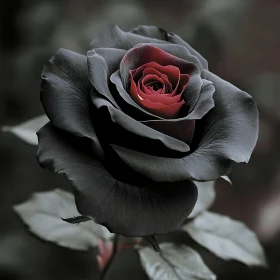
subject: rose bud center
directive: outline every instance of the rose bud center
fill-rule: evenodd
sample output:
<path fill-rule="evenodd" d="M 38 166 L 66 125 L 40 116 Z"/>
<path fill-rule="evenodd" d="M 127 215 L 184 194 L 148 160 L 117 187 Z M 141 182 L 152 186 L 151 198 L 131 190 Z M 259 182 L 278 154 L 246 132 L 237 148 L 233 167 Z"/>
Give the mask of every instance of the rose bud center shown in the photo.
<path fill-rule="evenodd" d="M 170 119 L 177 117 L 181 108 L 185 103 L 182 97 L 182 93 L 186 88 L 190 78 L 188 74 L 181 74 L 179 68 L 171 65 L 163 66 L 154 62 L 150 62 L 130 71 L 130 94 L 134 101 L 148 111 L 163 118 Z"/>

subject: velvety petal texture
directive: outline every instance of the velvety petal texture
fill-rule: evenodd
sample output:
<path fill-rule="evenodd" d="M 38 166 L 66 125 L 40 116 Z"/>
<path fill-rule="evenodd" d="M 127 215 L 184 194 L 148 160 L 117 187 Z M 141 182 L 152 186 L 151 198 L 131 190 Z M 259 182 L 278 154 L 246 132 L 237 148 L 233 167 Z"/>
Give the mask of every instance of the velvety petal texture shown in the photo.
<path fill-rule="evenodd" d="M 167 52 L 156 46 L 149 44 L 140 44 L 128 51 L 123 58 L 120 64 L 120 74 L 122 81 L 124 85 L 128 85 L 130 71 L 136 69 L 142 65 L 151 62 L 155 62 L 163 66 L 171 65 L 177 67 L 180 71 L 181 74 L 188 74 L 189 78 L 187 89 L 183 93 L 183 98 L 187 107 L 191 110 L 195 105 L 198 99 L 201 90 L 202 84 L 201 73 L 199 68 L 195 64 L 182 59 L 175 56 Z"/>
<path fill-rule="evenodd" d="M 78 210 L 81 214 L 93 218 L 96 222 L 105 226 L 112 232 L 121 234 L 125 236 L 141 236 L 166 233 L 171 232 L 179 228 L 187 217 L 191 212 L 197 199 L 197 189 L 194 183 L 190 181 L 185 181 L 173 183 L 158 183 L 151 181 L 140 182 L 135 180 L 134 184 L 125 183 L 115 179 L 112 176 L 94 155 L 73 147 L 74 141 L 70 141 L 67 135 L 48 124 L 38 132 L 40 144 L 37 156 L 42 166 L 60 174 L 64 174 L 74 185 L 76 202 Z"/>
<path fill-rule="evenodd" d="M 200 142 L 196 150 L 189 155 L 181 158 L 162 158 L 142 153 L 122 147 L 114 146 L 113 147 L 123 161 L 127 164 L 134 170 L 158 182 L 171 182 L 189 179 L 190 178 L 200 181 L 206 181 L 218 179 L 220 176 L 225 175 L 230 171 L 232 161 L 239 162 L 248 162 L 258 137 L 258 112 L 255 101 L 251 97 L 251 96 L 213 74 L 207 71 L 206 73 L 207 77 L 213 84 L 216 90 L 214 97 L 215 106 L 203 119 L 200 125 L 203 132 Z"/>
<path fill-rule="evenodd" d="M 87 56 L 88 69 L 89 71 L 88 76 L 91 83 L 95 89 L 112 103 L 116 107 L 120 109 L 117 103 L 112 95 L 112 93 L 109 88 L 110 75 L 116 71 L 117 71 L 121 60 L 126 53 L 124 50 L 109 48 L 104 49 L 100 48 L 94 50 L 88 51 Z"/>
<path fill-rule="evenodd" d="M 206 59 L 194 49 L 186 42 L 183 40 L 177 35 L 173 33 L 168 32 L 162 29 L 155 26 L 139 26 L 129 31 L 135 34 L 137 34 L 141 36 L 153 38 L 169 42 L 186 47 L 190 53 L 194 57 L 199 61 L 198 64 L 200 63 L 203 68 L 207 70 L 208 70 L 208 63 Z"/>
<path fill-rule="evenodd" d="M 97 127 L 97 131 L 102 143 L 115 144 L 127 147 L 151 154 L 165 156 L 178 156 L 189 152 L 190 148 L 186 143 L 168 135 L 153 129 L 135 120 L 114 107 L 111 103 L 104 99 L 96 92 L 93 96 L 94 104 L 97 111 L 96 117 L 103 121 Z"/>
<path fill-rule="evenodd" d="M 140 26 L 128 32 L 122 31 L 117 25 L 108 25 L 93 39 L 86 56 L 62 49 L 55 54 L 45 66 L 42 75 L 41 99 L 45 112 L 51 121 L 38 131 L 39 145 L 37 156 L 41 166 L 59 174 L 64 174 L 73 184 L 76 204 L 80 213 L 107 227 L 110 231 L 126 236 L 146 236 L 169 233 L 178 229 L 192 211 L 197 199 L 197 189 L 192 180 L 211 181 L 229 173 L 233 162 L 248 162 L 256 143 L 258 134 L 258 112 L 255 101 L 246 93 L 208 71 L 208 63 L 200 54 L 178 36 L 155 26 Z"/>
<path fill-rule="evenodd" d="M 41 99 L 44 109 L 48 117 L 54 126 L 60 128 L 80 137 L 87 137 L 92 141 L 93 147 L 96 152 L 99 156 L 103 156 L 100 148 L 100 144 L 96 136 L 92 119 L 92 106 L 90 100 L 90 94 L 91 86 L 88 77 L 87 57 L 65 49 L 60 49 L 50 60 L 44 67 L 42 74 Z"/>

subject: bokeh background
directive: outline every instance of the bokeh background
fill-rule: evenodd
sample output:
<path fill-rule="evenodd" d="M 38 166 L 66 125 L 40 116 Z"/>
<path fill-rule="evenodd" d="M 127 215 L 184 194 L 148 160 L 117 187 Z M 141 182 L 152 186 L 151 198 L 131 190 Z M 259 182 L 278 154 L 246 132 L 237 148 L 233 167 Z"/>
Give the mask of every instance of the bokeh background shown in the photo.
<path fill-rule="evenodd" d="M 0 49 L 0 125 L 14 125 L 43 113 L 39 98 L 41 66 L 61 47 L 85 54 L 90 42 L 103 24 L 116 23 L 124 30 L 128 30 L 139 24 L 156 25 L 171 32 L 177 33 L 209 60 L 210 70 L 250 93 L 258 102 L 260 114 L 260 130 L 259 141 L 249 164 L 235 165 L 231 176 L 233 187 L 221 180 L 217 185 L 217 197 L 212 210 L 242 221 L 256 232 L 264 247 L 270 264 L 270 270 L 265 272 L 257 269 L 251 269 L 234 262 L 226 263 L 212 256 L 205 251 L 200 253 L 213 271 L 218 275 L 218 279 L 258 279 L 271 280 L 280 279 L 280 106 L 280 0 L 134 0 L 130 1 L 112 0 L 68 0 L 6 0 L 0 2 Z M 32 193 L 57 188 L 70 189 L 68 182 L 61 178 L 41 169 L 35 160 L 36 147 L 30 146 L 8 133 L 0 133 L 0 279 L 38 279 L 42 280 L 55 279 L 98 279 L 97 263 L 94 250 L 87 252 L 77 252 L 45 242 L 30 234 L 12 209 L 12 205 L 25 201 Z M 147 279 L 141 268 L 136 254 L 128 250 L 123 252 L 115 260 L 107 278 L 112 279 Z M 177 235 L 177 239 L 185 239 Z"/>

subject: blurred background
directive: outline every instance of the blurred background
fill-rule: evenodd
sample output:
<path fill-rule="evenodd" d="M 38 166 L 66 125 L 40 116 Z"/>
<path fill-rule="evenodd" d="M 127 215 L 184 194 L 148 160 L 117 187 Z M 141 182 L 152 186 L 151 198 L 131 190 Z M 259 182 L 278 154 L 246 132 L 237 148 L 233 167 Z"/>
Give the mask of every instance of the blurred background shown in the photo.
<path fill-rule="evenodd" d="M 101 1 L 93 0 L 10 0 L 0 2 L 0 62 L 0 125 L 14 125 L 43 113 L 39 98 L 40 85 L 41 81 L 40 76 L 43 64 L 61 47 L 85 54 L 90 42 L 103 24 L 116 23 L 123 29 L 127 31 L 140 24 L 157 26 L 180 35 L 204 56 L 209 62 L 210 70 L 248 92 L 258 101 L 260 116 L 260 130 L 259 141 L 249 164 L 236 164 L 230 176 L 233 186 L 221 180 L 217 185 L 217 197 L 212 210 L 242 221 L 257 234 L 265 249 L 270 265 L 270 272 L 265 272 L 249 268 L 234 262 L 226 263 L 202 251 L 202 255 L 209 267 L 218 275 L 218 279 L 260 279 L 269 280 L 280 279 L 280 145 L 280 53 L 280 0 L 134 0 L 130 1 L 112 0 Z M 45 242 L 30 234 L 11 207 L 26 200 L 32 193 L 57 188 L 70 189 L 65 179 L 42 170 L 35 159 L 36 147 L 30 146 L 9 133 L 0 133 L 0 279 L 98 279 L 97 263 L 94 252 L 77 252 Z M 139 279 L 147 279 L 141 268 L 136 254 L 128 251 L 122 253 L 114 262 L 108 279 Z"/>

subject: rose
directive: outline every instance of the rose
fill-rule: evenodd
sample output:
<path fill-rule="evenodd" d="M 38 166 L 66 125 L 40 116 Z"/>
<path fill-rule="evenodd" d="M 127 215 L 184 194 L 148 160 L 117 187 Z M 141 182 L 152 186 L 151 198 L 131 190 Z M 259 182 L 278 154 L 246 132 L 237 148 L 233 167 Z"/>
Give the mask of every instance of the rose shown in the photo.
<path fill-rule="evenodd" d="M 38 159 L 41 165 L 57 173 L 62 173 L 73 183 L 77 207 L 80 213 L 107 227 L 110 231 L 129 236 L 138 236 L 167 233 L 176 230 L 192 211 L 197 197 L 197 190 L 193 180 L 205 181 L 214 180 L 228 173 L 233 162 L 241 162 L 248 161 L 257 140 L 258 128 L 258 113 L 255 102 L 249 95 L 208 71 L 207 61 L 178 36 L 155 27 L 140 26 L 129 32 L 123 32 L 116 26 L 109 26 L 92 41 L 87 57 L 67 50 L 61 50 L 46 64 L 42 74 L 41 100 L 50 122 L 38 132 L 39 142 Z"/>

